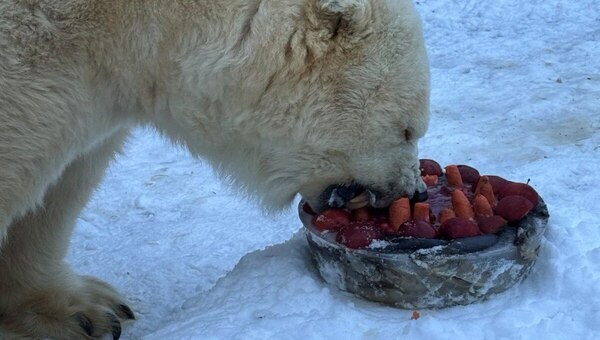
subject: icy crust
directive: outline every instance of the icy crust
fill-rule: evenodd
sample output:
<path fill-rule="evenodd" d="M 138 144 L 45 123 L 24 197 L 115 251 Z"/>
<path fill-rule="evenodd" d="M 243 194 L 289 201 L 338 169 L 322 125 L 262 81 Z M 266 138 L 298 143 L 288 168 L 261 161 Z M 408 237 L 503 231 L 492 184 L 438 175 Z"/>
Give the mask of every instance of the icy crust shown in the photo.
<path fill-rule="evenodd" d="M 468 304 L 486 299 L 492 295 L 502 292 L 522 281 L 528 274 L 534 264 L 541 246 L 548 219 L 546 204 L 543 201 L 525 218 L 516 224 L 505 229 L 499 236 L 498 242 L 489 248 L 476 252 L 461 254 L 450 252 L 447 246 L 420 249 L 410 253 L 381 253 L 365 249 L 349 249 L 335 242 L 331 233 L 320 233 L 310 227 L 310 218 L 301 212 L 301 218 L 305 226 L 309 247 L 318 271 L 326 282 L 343 290 L 351 292 L 370 300 L 408 309 L 425 308 L 439 308 Z"/>

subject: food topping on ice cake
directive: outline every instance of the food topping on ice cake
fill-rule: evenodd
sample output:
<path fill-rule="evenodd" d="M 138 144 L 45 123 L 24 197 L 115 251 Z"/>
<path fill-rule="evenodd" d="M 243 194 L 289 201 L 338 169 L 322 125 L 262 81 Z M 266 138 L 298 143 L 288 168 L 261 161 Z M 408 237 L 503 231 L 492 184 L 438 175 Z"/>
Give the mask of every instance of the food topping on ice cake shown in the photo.
<path fill-rule="evenodd" d="M 436 161 L 423 158 L 420 162 L 422 180 L 427 184 L 428 199 L 423 202 L 418 202 L 407 197 L 400 198 L 384 209 L 365 207 L 354 209 L 350 206 L 343 208 L 331 208 L 317 215 L 305 202 L 302 208 L 304 212 L 313 215 L 312 226 L 321 232 L 337 233 L 335 238 L 337 242 L 349 248 L 366 248 L 375 240 L 407 238 L 452 240 L 501 232 L 508 224 L 520 221 L 539 203 L 539 195 L 529 184 L 512 182 L 497 176 L 481 176 L 476 169 L 465 165 L 447 165 L 444 170 Z"/>

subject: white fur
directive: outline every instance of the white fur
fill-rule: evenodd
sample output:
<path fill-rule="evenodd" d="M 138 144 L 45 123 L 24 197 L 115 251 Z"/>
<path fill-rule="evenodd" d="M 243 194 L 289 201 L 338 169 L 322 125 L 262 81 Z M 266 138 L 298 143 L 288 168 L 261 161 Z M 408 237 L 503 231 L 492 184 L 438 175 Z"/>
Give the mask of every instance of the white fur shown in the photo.
<path fill-rule="evenodd" d="M 350 10 L 357 9 L 355 8 L 365 7 L 369 5 L 369 0 L 319 0 L 318 3 L 321 7 L 321 8 L 326 9 L 332 12 L 345 13 Z"/>
<path fill-rule="evenodd" d="M 121 300 L 110 286 L 72 273 L 63 260 L 74 220 L 131 127 L 142 124 L 152 125 L 175 142 L 186 145 L 193 154 L 209 160 L 233 185 L 258 197 L 269 210 L 287 205 L 298 192 L 318 207 L 318 195 L 329 185 L 355 181 L 383 192 L 382 206 L 400 194 L 413 192 L 421 184 L 417 166 L 417 141 L 427 129 L 429 90 L 427 61 L 418 16 L 409 0 L 193 1 L 0 0 L 0 274 L 0 326 L 5 332 L 32 337 L 50 336 L 62 339 L 99 337 L 114 329 L 105 312 L 124 318 L 117 308 Z M 85 315 L 95 326 L 90 336 L 81 326 L 81 315 Z"/>

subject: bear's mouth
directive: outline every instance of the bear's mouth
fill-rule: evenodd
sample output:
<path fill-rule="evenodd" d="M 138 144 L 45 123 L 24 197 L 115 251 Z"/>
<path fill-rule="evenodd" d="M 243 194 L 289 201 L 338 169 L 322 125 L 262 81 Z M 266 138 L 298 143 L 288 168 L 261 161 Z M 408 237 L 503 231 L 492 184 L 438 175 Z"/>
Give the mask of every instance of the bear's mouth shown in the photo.
<path fill-rule="evenodd" d="M 355 182 L 348 184 L 334 184 L 327 187 L 319 197 L 317 205 L 320 207 L 341 208 L 346 208 L 352 210 L 368 206 L 376 208 L 383 208 L 388 206 L 396 199 L 404 195 L 403 193 L 392 190 L 383 190 L 370 186 L 366 186 Z M 420 202 L 427 200 L 427 190 L 420 192 L 418 191 L 409 196 L 413 201 Z"/>

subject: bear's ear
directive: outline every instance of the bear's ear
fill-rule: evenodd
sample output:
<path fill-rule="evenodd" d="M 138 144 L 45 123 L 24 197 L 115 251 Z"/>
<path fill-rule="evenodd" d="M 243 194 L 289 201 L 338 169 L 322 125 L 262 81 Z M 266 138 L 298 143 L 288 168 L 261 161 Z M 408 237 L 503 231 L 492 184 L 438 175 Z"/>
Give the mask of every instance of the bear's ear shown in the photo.
<path fill-rule="evenodd" d="M 328 30 L 331 38 L 335 38 L 341 35 L 348 37 L 353 36 L 360 39 L 360 36 L 365 34 L 369 30 L 372 18 L 371 0 L 311 0 L 316 2 L 314 10 L 320 25 Z"/>

